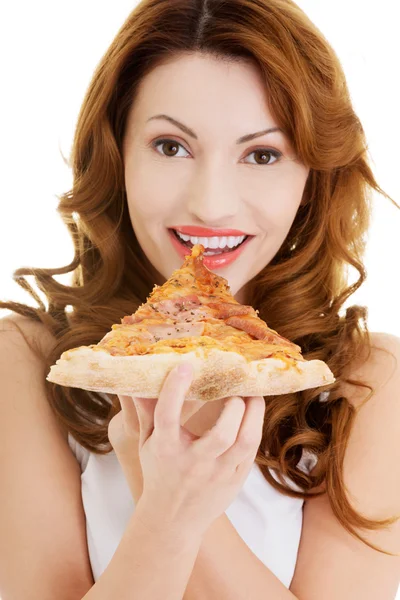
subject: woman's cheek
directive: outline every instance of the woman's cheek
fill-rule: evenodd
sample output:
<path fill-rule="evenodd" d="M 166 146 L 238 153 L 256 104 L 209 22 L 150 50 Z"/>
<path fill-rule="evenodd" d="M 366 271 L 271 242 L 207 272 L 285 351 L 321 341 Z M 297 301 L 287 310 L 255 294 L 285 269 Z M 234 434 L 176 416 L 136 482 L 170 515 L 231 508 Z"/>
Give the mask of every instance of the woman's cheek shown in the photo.
<path fill-rule="evenodd" d="M 159 219 L 163 215 L 171 211 L 180 201 L 179 199 L 185 197 L 186 183 L 186 177 L 181 174 L 177 174 L 176 170 L 166 167 L 166 165 L 151 165 L 143 162 L 140 168 L 126 172 L 126 187 L 128 202 L 134 212 L 146 218 L 156 217 Z"/>

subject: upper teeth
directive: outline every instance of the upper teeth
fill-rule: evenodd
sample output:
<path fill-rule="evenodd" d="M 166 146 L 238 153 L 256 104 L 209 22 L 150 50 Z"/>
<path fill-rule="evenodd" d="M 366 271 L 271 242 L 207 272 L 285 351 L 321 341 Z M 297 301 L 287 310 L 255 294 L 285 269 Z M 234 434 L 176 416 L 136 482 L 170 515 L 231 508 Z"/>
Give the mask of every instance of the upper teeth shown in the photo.
<path fill-rule="evenodd" d="M 230 248 L 232 248 L 242 243 L 246 236 L 247 235 L 237 236 L 227 236 L 203 237 L 191 236 L 177 232 L 176 232 L 179 237 L 184 241 L 190 241 L 193 245 L 198 244 L 202 244 L 206 248 L 214 249 L 219 248 L 223 248 L 227 246 Z"/>

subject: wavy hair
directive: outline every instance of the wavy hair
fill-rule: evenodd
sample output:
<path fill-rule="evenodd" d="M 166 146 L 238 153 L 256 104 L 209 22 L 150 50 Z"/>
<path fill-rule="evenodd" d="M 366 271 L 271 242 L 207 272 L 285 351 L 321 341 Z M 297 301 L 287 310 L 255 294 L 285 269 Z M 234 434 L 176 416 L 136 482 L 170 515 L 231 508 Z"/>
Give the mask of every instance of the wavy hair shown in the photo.
<path fill-rule="evenodd" d="M 122 316 L 133 313 L 152 291 L 157 274 L 136 239 L 127 209 L 122 147 L 127 118 L 140 82 L 153 68 L 184 54 L 197 52 L 226 61 L 250 61 L 259 67 L 272 115 L 288 135 L 298 158 L 310 168 L 302 202 L 287 238 L 271 262 L 246 286 L 246 303 L 259 310 L 259 316 L 281 334 L 302 347 L 304 358 L 325 360 L 336 377 L 327 401 L 319 402 L 320 388 L 266 398 L 264 432 L 256 460 L 266 480 L 281 493 L 305 499 L 326 492 L 334 513 L 345 529 L 370 546 L 389 555 L 361 537 L 356 528 L 376 529 L 395 522 L 398 517 L 377 521 L 367 519 L 352 507 L 346 495 L 343 477 L 343 459 L 357 409 L 338 391 L 341 381 L 369 388 L 371 398 L 372 386 L 348 378 L 353 358 L 371 353 L 372 344 L 368 330 L 366 307 L 354 306 L 341 311 L 344 303 L 364 282 L 366 275 L 363 258 L 372 209 L 372 189 L 384 196 L 400 208 L 378 185 L 369 165 L 365 132 L 353 108 L 341 63 L 323 35 L 296 4 L 289 0 L 144 0 L 129 15 L 94 72 L 78 117 L 69 164 L 73 173 L 72 189 L 59 197 L 58 211 L 70 233 L 76 253 L 71 264 L 57 269 L 23 268 L 15 270 L 13 279 L 33 296 L 38 308 L 11 301 L 0 303 L 0 308 L 9 309 L 42 323 L 57 340 L 50 352 L 42 353 L 38 346 L 33 349 L 43 357 L 43 378 L 62 352 L 77 346 L 96 344 Z M 108 437 L 108 422 L 121 409 L 117 395 L 108 396 L 46 382 L 48 400 L 61 426 L 89 451 L 104 455 L 112 450 Z M 311 473 L 300 470 L 298 464 L 304 450 L 314 453 L 319 461 Z M 358 272 L 358 281 L 349 286 L 346 278 L 349 264 Z M 46 299 L 47 307 L 26 277 L 31 275 Z M 71 273 L 70 285 L 58 283 L 53 276 Z M 302 491 L 294 490 L 285 477 L 295 483 Z"/>

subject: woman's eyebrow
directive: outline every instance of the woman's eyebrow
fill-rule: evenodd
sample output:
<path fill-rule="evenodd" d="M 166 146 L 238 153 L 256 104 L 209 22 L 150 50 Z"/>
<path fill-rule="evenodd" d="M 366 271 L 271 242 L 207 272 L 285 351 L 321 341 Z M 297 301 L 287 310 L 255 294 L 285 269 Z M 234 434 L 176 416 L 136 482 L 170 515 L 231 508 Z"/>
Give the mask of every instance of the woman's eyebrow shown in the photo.
<path fill-rule="evenodd" d="M 147 122 L 154 119 L 164 119 L 170 122 L 179 128 L 188 135 L 195 139 L 198 139 L 197 135 L 188 127 L 183 124 L 177 120 L 167 115 L 163 114 L 159 114 L 148 118 Z M 239 138 L 236 142 L 236 144 L 241 144 L 250 141 L 255 138 L 271 133 L 278 131 L 281 131 L 284 135 L 285 133 L 282 128 L 277 127 L 273 127 L 254 133 L 245 135 Z"/>

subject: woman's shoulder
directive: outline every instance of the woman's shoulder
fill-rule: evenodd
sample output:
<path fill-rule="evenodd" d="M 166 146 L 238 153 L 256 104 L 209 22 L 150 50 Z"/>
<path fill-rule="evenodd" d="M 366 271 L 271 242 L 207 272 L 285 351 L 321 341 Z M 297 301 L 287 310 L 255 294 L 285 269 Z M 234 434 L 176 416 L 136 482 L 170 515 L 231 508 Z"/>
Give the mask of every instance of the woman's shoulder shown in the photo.
<path fill-rule="evenodd" d="M 353 358 L 347 379 L 356 382 L 362 383 L 372 387 L 374 391 L 374 394 L 383 388 L 395 378 L 400 376 L 400 337 L 394 334 L 385 332 L 370 332 L 371 351 L 369 353 L 367 348 L 358 356 Z M 357 409 L 370 394 L 370 388 L 358 386 L 343 381 L 341 383 L 340 390 Z"/>
<path fill-rule="evenodd" d="M 36 406 L 44 406 L 47 413 L 47 395 L 45 383 L 45 365 L 44 357 L 56 343 L 56 339 L 43 323 L 37 322 L 30 318 L 16 313 L 12 313 L 0 319 L 0 356 L 1 390 L 0 397 L 3 402 L 7 402 L 8 397 L 19 398 L 21 407 L 25 398 L 33 399 Z M 61 430 L 63 437 L 67 441 L 67 434 Z"/>
<path fill-rule="evenodd" d="M 55 337 L 42 322 L 38 321 L 26 316 L 16 313 L 12 313 L 0 318 L 0 333 L 3 339 L 3 343 L 21 344 L 26 346 L 26 350 L 31 349 L 29 345 L 33 342 L 34 346 L 38 346 L 41 352 L 46 352 L 50 351 L 52 346 L 56 344 Z"/>

